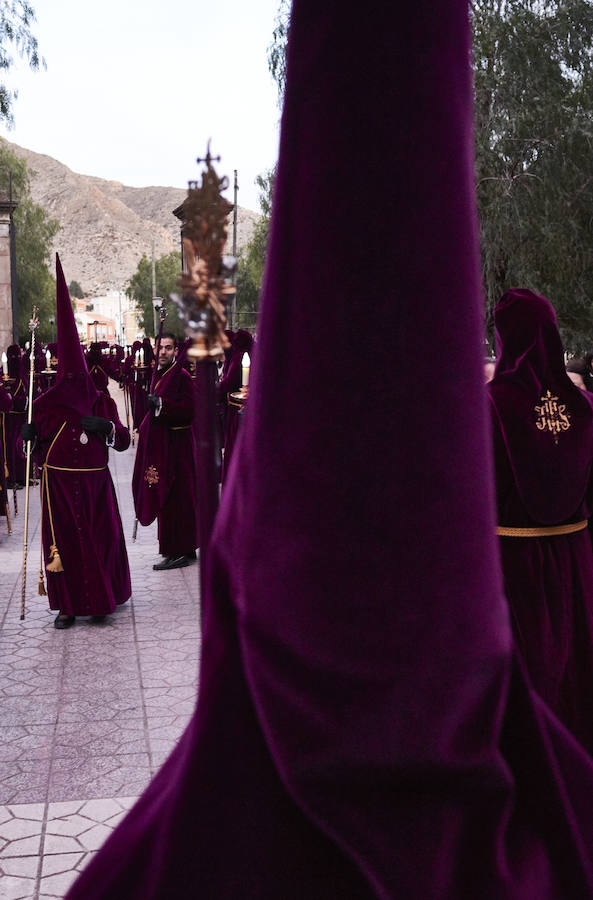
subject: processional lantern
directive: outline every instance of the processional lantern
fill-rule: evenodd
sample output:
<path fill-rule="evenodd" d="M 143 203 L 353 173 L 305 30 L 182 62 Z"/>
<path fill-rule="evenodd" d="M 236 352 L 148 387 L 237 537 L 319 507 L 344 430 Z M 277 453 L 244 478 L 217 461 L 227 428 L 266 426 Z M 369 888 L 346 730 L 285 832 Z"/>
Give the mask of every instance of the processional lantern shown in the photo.
<path fill-rule="evenodd" d="M 225 333 L 227 305 L 236 294 L 232 281 L 237 258 L 224 255 L 228 227 L 227 219 L 234 206 L 221 193 L 229 187 L 227 176 L 219 177 L 213 166 L 213 162 L 220 162 L 220 157 L 211 157 L 209 142 L 206 156 L 196 161 L 205 164 L 201 182 L 189 181 L 188 194 L 183 206 L 184 224 L 183 234 L 184 270 L 180 278 L 182 297 L 173 296 L 181 318 L 185 323 L 186 335 L 194 340 L 187 356 L 198 361 L 208 359 L 215 361 L 224 358 L 224 349 L 230 345 Z"/>

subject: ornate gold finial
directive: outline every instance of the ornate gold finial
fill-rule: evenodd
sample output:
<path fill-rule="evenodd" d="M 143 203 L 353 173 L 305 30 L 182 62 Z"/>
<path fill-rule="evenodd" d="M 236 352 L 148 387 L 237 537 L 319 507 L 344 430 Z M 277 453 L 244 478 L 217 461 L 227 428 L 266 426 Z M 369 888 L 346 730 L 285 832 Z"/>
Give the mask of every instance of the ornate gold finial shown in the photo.
<path fill-rule="evenodd" d="M 227 236 L 227 218 L 233 206 L 221 193 L 229 186 L 227 177 L 219 178 L 213 166 L 213 161 L 220 161 L 220 157 L 212 158 L 209 141 L 206 156 L 197 160 L 198 164 L 205 163 L 201 184 L 191 180 L 188 185 L 188 194 L 183 206 L 185 224 L 183 229 L 184 269 L 179 281 L 184 297 L 176 300 L 181 316 L 186 321 L 186 333 L 194 338 L 194 345 L 187 355 L 199 359 L 222 359 L 224 348 L 230 346 L 224 331 L 226 324 L 226 303 L 233 295 L 235 288 L 230 282 L 223 261 L 223 252 Z"/>

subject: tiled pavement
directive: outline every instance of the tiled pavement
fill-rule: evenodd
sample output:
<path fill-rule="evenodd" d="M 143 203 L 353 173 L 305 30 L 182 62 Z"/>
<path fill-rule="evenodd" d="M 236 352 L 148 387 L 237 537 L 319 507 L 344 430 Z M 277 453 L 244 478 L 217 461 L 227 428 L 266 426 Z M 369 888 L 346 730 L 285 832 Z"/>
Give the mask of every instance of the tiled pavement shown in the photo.
<path fill-rule="evenodd" d="M 119 455 L 110 450 L 110 462 L 127 542 L 132 578 L 133 598 L 100 624 L 82 617 L 67 631 L 56 631 L 45 597 L 37 595 L 39 556 L 39 491 L 31 489 L 25 622 L 20 622 L 24 491 L 18 491 L 19 515 L 13 522 L 13 535 L 7 536 L 3 519 L 0 525 L 0 900 L 45 900 L 62 897 L 74 878 L 135 800 L 173 748 L 190 717 L 195 702 L 199 644 L 199 600 L 198 565 L 165 573 L 153 572 L 152 565 L 158 558 L 156 526 L 138 529 L 137 543 L 131 541 L 134 518 L 131 485 L 135 448 Z M 121 395 L 116 385 L 111 391 L 120 405 Z"/>

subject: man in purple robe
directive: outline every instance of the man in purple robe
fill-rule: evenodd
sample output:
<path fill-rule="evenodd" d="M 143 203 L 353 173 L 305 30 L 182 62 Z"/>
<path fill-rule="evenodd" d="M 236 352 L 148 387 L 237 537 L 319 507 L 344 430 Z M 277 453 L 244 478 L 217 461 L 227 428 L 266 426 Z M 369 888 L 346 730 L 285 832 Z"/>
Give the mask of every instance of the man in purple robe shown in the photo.
<path fill-rule="evenodd" d="M 531 688 L 516 657 L 499 568 L 483 359 L 481 291 L 474 194 L 471 65 L 468 4 L 465 0 L 417 0 L 406 5 L 383 0 L 364 7 L 332 0 L 294 0 L 290 25 L 284 113 L 266 273 L 260 313 L 258 352 L 241 444 L 226 485 L 204 565 L 203 638 L 197 708 L 180 742 L 144 794 L 68 893 L 68 900 L 481 900 L 589 900 L 593 895 L 593 763 Z M 418 342 L 434 366 L 417 369 Z"/>
<path fill-rule="evenodd" d="M 124 451 L 130 444 L 129 432 L 120 422 L 114 401 L 107 395 L 97 390 L 91 380 L 80 344 L 64 275 L 57 256 L 57 300 L 58 366 L 56 384 L 33 403 L 33 426 L 23 426 L 23 438 L 36 440 L 36 456 L 41 468 L 42 540 L 50 608 L 58 611 L 54 627 L 61 629 L 71 626 L 76 616 L 104 617 L 130 597 L 131 588 L 127 554 L 115 492 L 108 466 L 108 447 Z"/>
<path fill-rule="evenodd" d="M 492 409 L 499 533 L 505 592 L 510 605 L 514 635 L 533 685 L 552 710 L 593 755 L 593 556 L 587 522 L 593 512 L 593 398 L 573 384 L 565 369 L 563 349 L 552 304 L 530 290 L 510 290 L 493 311 L 498 343 L 498 365 L 488 388 Z"/>
<path fill-rule="evenodd" d="M 24 362 L 21 349 L 18 344 L 13 344 L 7 349 L 8 369 L 8 374 L 10 378 L 10 392 L 13 402 L 13 407 L 8 414 L 6 422 L 6 439 L 7 451 L 8 483 L 10 487 L 24 487 L 25 475 L 25 462 L 22 452 L 22 444 L 20 436 L 21 428 L 26 419 L 26 409 L 28 400 L 27 391 L 28 377 L 24 375 Z"/>
<path fill-rule="evenodd" d="M 170 333 L 163 333 L 160 340 L 158 363 L 153 392 L 148 396 L 149 410 L 141 424 L 133 480 L 136 514 L 141 524 L 146 525 L 158 518 L 159 551 L 164 558 L 152 567 L 156 570 L 168 570 L 190 565 L 196 558 L 196 549 L 199 545 L 197 510 L 196 448 L 192 425 L 194 417 L 194 391 L 192 378 L 183 367 L 183 360 L 178 358 L 175 336 Z"/>

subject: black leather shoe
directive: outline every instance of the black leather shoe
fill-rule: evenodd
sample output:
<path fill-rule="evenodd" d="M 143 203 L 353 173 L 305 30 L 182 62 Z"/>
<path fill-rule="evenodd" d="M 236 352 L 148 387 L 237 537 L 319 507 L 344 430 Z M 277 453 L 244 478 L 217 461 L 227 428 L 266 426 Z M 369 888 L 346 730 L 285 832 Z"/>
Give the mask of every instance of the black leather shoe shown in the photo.
<path fill-rule="evenodd" d="M 59 613 L 54 622 L 54 627 L 59 630 L 63 630 L 68 628 L 72 626 L 75 621 L 75 617 Z"/>
<path fill-rule="evenodd" d="M 174 557 L 168 557 L 161 563 L 153 566 L 154 569 L 159 570 L 169 570 L 189 566 L 193 561 L 191 557 L 184 555 Z"/>
<path fill-rule="evenodd" d="M 153 565 L 153 570 L 161 570 L 167 567 L 168 562 L 170 562 L 172 558 L 171 556 L 165 556 L 161 562 Z"/>

